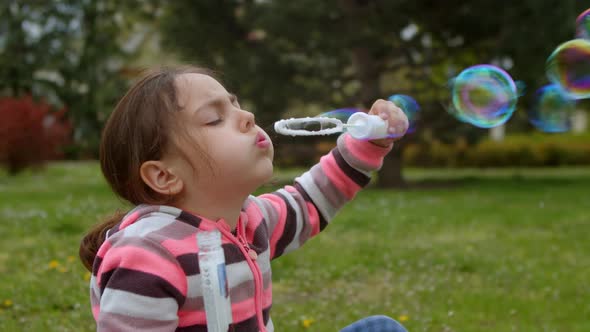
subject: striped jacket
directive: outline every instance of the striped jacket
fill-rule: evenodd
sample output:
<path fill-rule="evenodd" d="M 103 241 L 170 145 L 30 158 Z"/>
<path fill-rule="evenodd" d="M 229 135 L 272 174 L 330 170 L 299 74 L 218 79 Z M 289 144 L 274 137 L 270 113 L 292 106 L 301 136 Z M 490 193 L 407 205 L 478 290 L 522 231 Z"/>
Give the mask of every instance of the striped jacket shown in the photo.
<path fill-rule="evenodd" d="M 205 311 L 201 292 L 196 233 L 200 230 L 220 229 L 222 236 L 222 244 L 225 256 L 233 319 L 232 331 L 274 331 L 269 314 L 272 303 L 271 270 L 270 261 L 300 247 L 304 242 L 324 229 L 339 209 L 369 182 L 370 171 L 379 169 L 390 148 L 382 148 L 368 142 L 358 141 L 345 133 L 339 137 L 337 147 L 321 158 L 320 162 L 295 180 L 294 184 L 272 193 L 249 197 L 244 203 L 236 228 L 232 231 L 223 220 L 215 222 L 169 206 L 140 205 L 128 213 L 118 225 L 108 231 L 107 238 L 97 253 L 90 282 L 90 295 L 93 314 L 99 331 L 206 331 Z"/>

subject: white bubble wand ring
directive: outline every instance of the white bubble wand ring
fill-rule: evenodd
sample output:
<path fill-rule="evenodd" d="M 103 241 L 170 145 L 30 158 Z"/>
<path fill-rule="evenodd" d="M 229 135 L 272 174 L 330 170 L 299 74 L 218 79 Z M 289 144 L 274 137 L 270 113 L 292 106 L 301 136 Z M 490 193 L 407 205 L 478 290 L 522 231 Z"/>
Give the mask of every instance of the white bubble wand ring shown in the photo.
<path fill-rule="evenodd" d="M 290 136 L 310 136 L 329 135 L 346 131 L 352 136 L 357 139 L 377 139 L 391 137 L 393 136 L 388 131 L 388 121 L 376 115 L 371 115 L 361 112 L 357 112 L 352 114 L 345 124 L 339 119 L 327 117 L 310 117 L 285 119 L 275 122 L 274 128 L 277 133 Z"/>

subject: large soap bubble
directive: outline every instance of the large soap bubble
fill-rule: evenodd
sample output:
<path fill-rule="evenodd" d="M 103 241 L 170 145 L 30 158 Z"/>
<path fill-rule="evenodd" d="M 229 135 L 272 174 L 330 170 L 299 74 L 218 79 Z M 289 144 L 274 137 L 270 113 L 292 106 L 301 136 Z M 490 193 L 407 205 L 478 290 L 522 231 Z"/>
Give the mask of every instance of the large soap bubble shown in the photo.
<path fill-rule="evenodd" d="M 546 63 L 547 75 L 550 81 L 561 86 L 572 98 L 581 99 L 590 97 L 590 40 L 580 39 L 575 39 L 564 43 L 557 47 L 553 53 L 548 58 Z"/>
<path fill-rule="evenodd" d="M 511 117 L 515 110 L 519 92 L 515 83 L 508 73 L 501 68 L 491 65 L 477 65 L 468 68 L 461 72 L 457 77 L 452 80 L 452 89 L 451 91 L 452 103 L 450 111 L 456 118 L 460 120 L 481 128 L 491 128 L 503 124 Z"/>

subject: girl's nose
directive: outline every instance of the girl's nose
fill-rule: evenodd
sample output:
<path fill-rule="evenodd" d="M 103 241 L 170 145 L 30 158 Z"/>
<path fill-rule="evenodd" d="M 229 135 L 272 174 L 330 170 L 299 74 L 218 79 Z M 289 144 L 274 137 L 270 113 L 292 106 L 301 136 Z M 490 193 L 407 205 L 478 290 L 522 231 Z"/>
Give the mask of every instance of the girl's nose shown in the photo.
<path fill-rule="evenodd" d="M 255 125 L 255 117 L 253 113 L 246 111 L 241 110 L 242 114 L 241 113 L 242 118 L 240 122 L 240 129 L 241 131 L 246 132 L 252 129 Z"/>

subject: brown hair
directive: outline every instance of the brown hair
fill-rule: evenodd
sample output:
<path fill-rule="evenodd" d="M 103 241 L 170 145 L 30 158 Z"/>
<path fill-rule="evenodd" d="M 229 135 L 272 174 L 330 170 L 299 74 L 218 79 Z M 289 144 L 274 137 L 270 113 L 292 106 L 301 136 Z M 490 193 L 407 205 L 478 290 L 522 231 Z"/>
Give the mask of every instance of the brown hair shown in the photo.
<path fill-rule="evenodd" d="M 110 116 L 103 130 L 100 147 L 100 161 L 102 173 L 115 194 L 134 205 L 142 204 L 167 204 L 171 197 L 157 193 L 144 183 L 138 171 L 144 162 L 151 160 L 160 160 L 165 152 L 174 149 L 173 137 L 171 136 L 174 119 L 171 114 L 181 109 L 177 101 L 177 92 L 176 79 L 180 74 L 197 73 L 213 76 L 211 72 L 205 69 L 196 67 L 165 67 L 149 72 L 131 87 L 119 102 Z M 82 239 L 79 250 L 79 257 L 86 268 L 90 271 L 98 250 L 105 239 L 106 231 L 121 221 L 125 213 L 118 212 L 93 228 Z"/>

